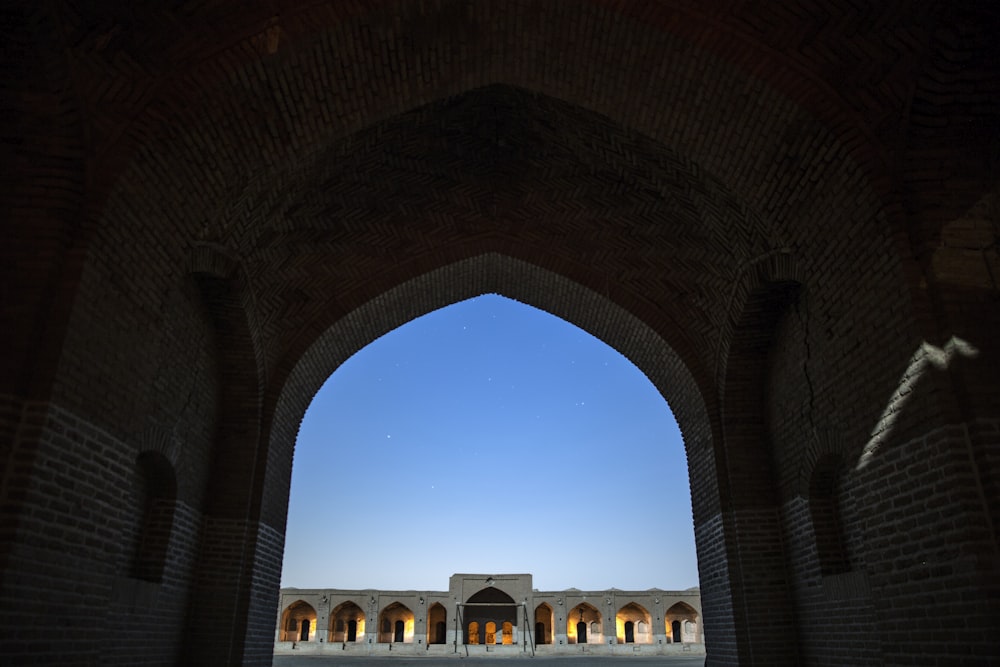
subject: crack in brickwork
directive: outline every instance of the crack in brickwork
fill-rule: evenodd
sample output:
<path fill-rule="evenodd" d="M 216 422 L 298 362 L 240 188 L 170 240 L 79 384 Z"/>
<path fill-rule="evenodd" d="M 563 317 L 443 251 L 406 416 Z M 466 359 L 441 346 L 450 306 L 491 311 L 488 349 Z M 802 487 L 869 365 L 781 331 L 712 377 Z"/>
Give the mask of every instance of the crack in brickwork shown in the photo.
<path fill-rule="evenodd" d="M 809 364 L 812 357 L 810 343 L 809 318 L 809 308 L 804 299 L 800 298 L 793 303 L 793 307 L 802 329 L 802 345 L 804 352 L 802 363 L 802 373 L 808 393 L 807 414 L 810 430 L 814 437 L 818 437 L 814 415 L 816 402 L 814 385 L 809 373 Z M 801 313 L 805 310 L 805 316 Z"/>

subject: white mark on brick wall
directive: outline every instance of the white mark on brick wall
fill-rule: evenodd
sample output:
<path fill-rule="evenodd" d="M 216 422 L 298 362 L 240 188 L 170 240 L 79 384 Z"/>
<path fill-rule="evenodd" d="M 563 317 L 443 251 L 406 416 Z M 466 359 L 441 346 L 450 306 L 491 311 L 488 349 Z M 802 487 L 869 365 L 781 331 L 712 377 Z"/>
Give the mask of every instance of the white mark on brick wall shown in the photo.
<path fill-rule="evenodd" d="M 957 355 L 966 358 L 976 358 L 980 350 L 968 342 L 956 336 L 952 336 L 943 347 L 938 347 L 924 341 L 913 355 L 885 409 L 870 434 L 870 438 L 862 451 L 855 469 L 860 470 L 870 463 L 892 431 L 895 423 L 913 392 L 917 382 L 929 366 L 937 370 L 946 370 Z"/>

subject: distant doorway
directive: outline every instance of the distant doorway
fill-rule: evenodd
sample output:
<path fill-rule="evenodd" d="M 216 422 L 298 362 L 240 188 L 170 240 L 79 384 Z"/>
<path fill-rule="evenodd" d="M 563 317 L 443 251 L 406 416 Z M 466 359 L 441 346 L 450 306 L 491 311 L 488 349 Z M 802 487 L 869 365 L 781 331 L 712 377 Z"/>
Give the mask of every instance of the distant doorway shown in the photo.
<path fill-rule="evenodd" d="M 479 629 L 479 623 L 474 621 L 468 624 L 468 638 L 467 643 L 469 644 L 478 645 L 480 642 Z"/>
<path fill-rule="evenodd" d="M 307 618 L 301 621 L 299 641 L 308 641 L 310 632 L 310 622 Z"/>
<path fill-rule="evenodd" d="M 587 643 L 587 624 L 582 621 L 577 624 L 577 643 L 583 644 Z"/>
<path fill-rule="evenodd" d="M 625 643 L 635 643 L 634 630 L 634 623 L 631 621 L 627 621 L 624 625 L 624 635 Z"/>
<path fill-rule="evenodd" d="M 405 625 L 402 620 L 397 620 L 395 623 L 393 642 L 403 643 L 404 639 L 404 633 Z"/>
<path fill-rule="evenodd" d="M 676 620 L 672 622 L 671 626 L 673 642 L 678 643 L 682 643 L 682 637 L 681 622 Z"/>
<path fill-rule="evenodd" d="M 355 642 L 357 637 L 357 620 L 349 620 L 347 626 L 347 635 L 346 642 Z"/>

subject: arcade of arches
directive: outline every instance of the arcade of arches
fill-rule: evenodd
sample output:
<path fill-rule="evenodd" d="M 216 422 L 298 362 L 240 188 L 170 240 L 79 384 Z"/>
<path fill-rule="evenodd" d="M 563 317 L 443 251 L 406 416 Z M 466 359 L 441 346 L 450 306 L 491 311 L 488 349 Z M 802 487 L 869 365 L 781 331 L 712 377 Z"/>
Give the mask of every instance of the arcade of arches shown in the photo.
<path fill-rule="evenodd" d="M 540 591 L 533 589 L 531 574 L 456 574 L 450 578 L 448 591 L 400 591 L 312 589 L 282 589 L 276 636 L 276 652 L 321 653 L 325 651 L 390 652 L 390 644 L 405 644 L 396 651 L 423 652 L 469 652 L 469 647 L 510 647 L 507 652 L 558 653 L 572 652 L 579 645 L 587 645 L 590 653 L 614 654 L 620 645 L 629 645 L 629 655 L 639 650 L 649 655 L 702 652 L 701 601 L 698 589 L 682 591 L 625 591 L 614 589 L 603 591 Z"/>
<path fill-rule="evenodd" d="M 0 77 L 3 228 L 0 401 L 0 542 L 3 664 L 270 665 L 272 655 L 292 457 L 298 425 L 317 389 L 353 352 L 421 314 L 480 294 L 498 293 L 545 310 L 601 338 L 640 368 L 668 401 L 684 439 L 699 569 L 704 645 L 711 665 L 931 665 L 996 663 L 1000 619 L 1000 288 L 1000 3 L 970 0 L 877 3 L 662 0 L 552 2 L 548 0 L 96 2 L 14 0 L 3 5 Z M 427 637 L 400 607 L 373 621 L 363 599 L 343 612 L 342 636 Z M 640 531 L 669 531 L 678 517 L 660 508 L 634 526 L 597 526 L 586 535 L 638 549 Z M 666 621 L 638 598 L 615 609 L 615 633 L 657 637 Z M 590 599 L 566 637 L 612 633 L 609 613 Z M 322 632 L 302 609 L 289 611 L 299 634 Z M 367 528 L 358 525 L 344 543 L 354 550 Z"/>

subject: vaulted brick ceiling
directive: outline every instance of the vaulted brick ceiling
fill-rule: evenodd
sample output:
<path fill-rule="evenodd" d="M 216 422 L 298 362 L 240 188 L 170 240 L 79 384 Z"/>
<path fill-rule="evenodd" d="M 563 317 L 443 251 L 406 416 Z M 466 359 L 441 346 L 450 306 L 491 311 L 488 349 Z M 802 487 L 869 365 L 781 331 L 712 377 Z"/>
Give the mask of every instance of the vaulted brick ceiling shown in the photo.
<path fill-rule="evenodd" d="M 40 113 L 12 131 L 58 149 L 66 158 L 41 177 L 26 169 L 24 178 L 63 179 L 67 212 L 61 248 L 96 254 L 125 243 L 156 248 L 182 265 L 198 243 L 215 244 L 236 255 L 258 293 L 259 324 L 272 360 L 302 353 L 301 330 L 315 330 L 409 276 L 481 252 L 502 252 L 562 273 L 599 292 L 619 291 L 621 303 L 666 293 L 646 319 L 678 347 L 698 342 L 706 369 L 711 368 L 731 317 L 729 285 L 762 255 L 829 243 L 849 225 L 873 225 L 893 250 L 929 263 L 943 223 L 963 214 L 987 193 L 998 111 L 996 45 L 989 37 L 998 17 L 988 4 L 914 3 L 878 9 L 826 3 L 676 2 L 633 3 L 381 2 L 181 3 L 137 12 L 130 3 L 59 3 L 39 8 L 29 29 L 55 41 L 22 83 L 26 96 L 45 89 L 51 102 L 37 101 Z M 58 121 L 62 136 L 47 132 Z"/>

